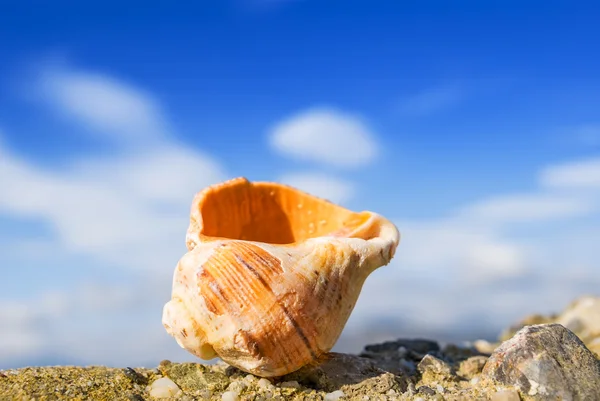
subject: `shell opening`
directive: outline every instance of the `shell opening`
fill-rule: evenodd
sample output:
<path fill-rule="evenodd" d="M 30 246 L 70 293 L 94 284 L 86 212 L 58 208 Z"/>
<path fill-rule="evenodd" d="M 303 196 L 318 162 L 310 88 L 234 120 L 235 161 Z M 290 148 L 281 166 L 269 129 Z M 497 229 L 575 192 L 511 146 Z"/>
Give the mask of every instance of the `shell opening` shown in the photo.
<path fill-rule="evenodd" d="M 197 195 L 192 210 L 192 226 L 196 228 L 199 236 L 255 241 L 273 244 L 291 244 L 315 237 L 330 235 L 338 237 L 357 237 L 367 239 L 375 233 L 359 229 L 374 215 L 368 212 L 356 213 L 330 202 L 282 184 L 263 182 L 251 183 L 244 178 L 238 178 L 206 189 Z"/>

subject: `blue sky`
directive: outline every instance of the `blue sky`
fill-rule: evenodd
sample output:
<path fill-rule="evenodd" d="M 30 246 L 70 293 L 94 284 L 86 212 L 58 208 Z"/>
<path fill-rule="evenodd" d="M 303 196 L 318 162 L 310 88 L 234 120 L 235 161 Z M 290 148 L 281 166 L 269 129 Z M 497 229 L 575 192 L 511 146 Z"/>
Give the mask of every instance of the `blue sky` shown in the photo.
<path fill-rule="evenodd" d="M 177 346 L 160 325 L 161 306 L 169 299 L 171 271 L 183 253 L 188 210 L 193 194 L 209 184 L 237 176 L 288 183 L 355 209 L 376 211 L 395 221 L 403 236 L 394 262 L 370 277 L 339 344 L 340 350 L 358 351 L 364 342 L 413 335 L 463 339 L 491 335 L 527 312 L 556 310 L 575 296 L 595 290 L 600 283 L 597 246 L 600 199 L 600 58 L 597 51 L 599 6 L 589 2 L 447 2 L 241 0 L 230 2 L 127 3 L 7 2 L 0 6 L 0 183 L 0 261 L 5 279 L 0 282 L 0 315 L 10 328 L 0 333 L 0 366 L 46 363 L 154 364 L 163 359 L 194 360 Z"/>

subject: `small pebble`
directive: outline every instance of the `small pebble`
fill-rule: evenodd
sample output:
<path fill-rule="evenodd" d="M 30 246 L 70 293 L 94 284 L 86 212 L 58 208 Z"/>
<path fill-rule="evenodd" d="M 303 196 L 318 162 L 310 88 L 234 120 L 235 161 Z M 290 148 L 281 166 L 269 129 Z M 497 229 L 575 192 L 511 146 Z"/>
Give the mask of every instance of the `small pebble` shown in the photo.
<path fill-rule="evenodd" d="M 280 383 L 280 387 L 283 388 L 294 388 L 298 389 L 301 387 L 299 383 L 296 381 L 288 381 Z"/>
<path fill-rule="evenodd" d="M 420 393 L 426 394 L 427 395 L 431 395 L 431 396 L 435 395 L 435 390 L 427 386 L 421 386 L 416 390 Z"/>
<path fill-rule="evenodd" d="M 436 387 L 436 388 L 438 392 L 443 394 L 445 390 L 443 386 L 438 384 Z"/>
<path fill-rule="evenodd" d="M 232 391 L 238 393 L 238 394 L 242 392 L 247 386 L 244 382 L 238 381 L 232 381 L 227 388 L 228 391 Z"/>
<path fill-rule="evenodd" d="M 221 398 L 222 400 L 223 401 L 238 401 L 239 399 L 239 395 L 237 392 L 233 391 L 227 391 L 223 393 Z"/>
<path fill-rule="evenodd" d="M 520 397 L 517 391 L 515 390 L 501 390 L 492 395 L 491 400 L 492 401 L 520 401 Z"/>
<path fill-rule="evenodd" d="M 475 385 L 479 383 L 480 379 L 479 377 L 475 377 L 471 379 L 470 382 L 473 385 Z"/>
<path fill-rule="evenodd" d="M 324 398 L 324 401 L 334 401 L 344 396 L 344 392 L 340 390 L 336 390 L 336 391 L 329 393 L 326 394 Z"/>
<path fill-rule="evenodd" d="M 260 379 L 259 379 L 257 384 L 260 388 L 267 389 L 274 387 L 272 383 L 267 379 L 266 378 L 262 378 Z"/>
<path fill-rule="evenodd" d="M 178 396 L 181 392 L 177 384 L 167 377 L 162 378 L 158 379 L 151 384 L 149 392 L 152 397 L 157 398 L 165 398 Z"/>

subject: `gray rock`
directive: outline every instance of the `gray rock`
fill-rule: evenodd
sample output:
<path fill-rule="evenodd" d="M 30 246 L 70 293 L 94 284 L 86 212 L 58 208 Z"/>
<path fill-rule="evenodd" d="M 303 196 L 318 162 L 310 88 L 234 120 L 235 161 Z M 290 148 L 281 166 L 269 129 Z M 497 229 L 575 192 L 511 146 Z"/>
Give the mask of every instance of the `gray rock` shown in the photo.
<path fill-rule="evenodd" d="M 336 353 L 329 353 L 321 363 L 306 366 L 297 371 L 285 376 L 282 380 L 289 381 L 293 380 L 306 387 L 317 388 L 327 391 L 343 390 L 345 394 L 354 393 L 383 393 L 391 389 L 403 392 L 407 389 L 407 380 L 401 376 L 394 375 L 380 368 L 375 360 L 352 355 Z"/>
<path fill-rule="evenodd" d="M 542 324 L 523 327 L 511 339 L 504 342 L 497 348 L 483 368 L 482 377 L 493 382 L 518 389 L 524 398 L 536 400 L 562 400 L 569 401 L 598 399 L 600 392 L 600 363 L 575 334 L 560 324 Z"/>
<path fill-rule="evenodd" d="M 549 323 L 557 323 L 563 325 L 577 335 L 591 351 L 600 356 L 600 297 L 588 296 L 583 296 L 571 302 L 562 312 L 545 316 L 545 315 L 536 314 L 526 317 L 505 330 L 500 335 L 499 340 L 504 341 L 512 337 L 521 328 L 529 325 Z"/>
<path fill-rule="evenodd" d="M 365 346 L 365 352 L 382 354 L 393 351 L 397 351 L 400 347 L 413 351 L 420 354 L 425 354 L 431 352 L 436 352 L 440 350 L 439 344 L 435 341 L 423 339 L 399 339 L 394 341 L 389 341 L 379 344 L 373 344 Z"/>
<path fill-rule="evenodd" d="M 376 360 L 378 361 L 378 367 L 384 370 L 400 375 L 412 375 L 416 373 L 417 364 L 425 355 L 430 354 L 438 356 L 440 353 L 440 347 L 437 342 L 423 339 L 399 339 L 394 341 L 389 341 L 379 344 L 372 344 L 366 346 L 359 356 Z"/>

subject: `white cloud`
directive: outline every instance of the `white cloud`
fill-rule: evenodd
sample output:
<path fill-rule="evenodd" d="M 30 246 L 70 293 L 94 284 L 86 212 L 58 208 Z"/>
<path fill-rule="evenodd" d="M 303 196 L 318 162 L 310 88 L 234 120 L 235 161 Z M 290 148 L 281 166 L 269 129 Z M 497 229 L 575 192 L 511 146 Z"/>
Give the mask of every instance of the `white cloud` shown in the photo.
<path fill-rule="evenodd" d="M 67 363 L 86 364 L 92 363 L 113 366 L 155 366 L 163 359 L 194 361 L 198 359 L 180 348 L 165 331 L 160 320 L 160 310 L 168 298 L 170 289 L 169 280 L 142 279 L 130 285 L 78 282 L 70 292 L 49 292 L 25 301 L 0 301 L 0 317 L 3 323 L 0 345 L 0 368 L 19 366 L 37 358 L 56 358 Z"/>
<path fill-rule="evenodd" d="M 491 198 L 466 206 L 460 213 L 466 218 L 486 224 L 532 222 L 574 217 L 585 215 L 592 211 L 593 206 L 588 200 L 564 195 L 536 193 L 532 194 L 503 195 Z"/>
<path fill-rule="evenodd" d="M 38 237 L 10 245 L 13 252 L 23 252 L 23 260 L 39 262 L 63 253 L 78 261 L 74 268 L 85 269 L 88 262 L 97 260 L 135 271 L 131 282 L 117 284 L 74 282 L 70 292 L 51 292 L 22 302 L 0 300 L 0 320 L 6 328 L 0 331 L 0 361 L 7 366 L 49 353 L 82 364 L 132 365 L 155 364 L 161 359 L 196 360 L 169 337 L 160 324 L 160 310 L 169 297 L 171 275 L 176 262 L 183 252 L 190 202 L 195 191 L 227 177 L 221 165 L 209 155 L 176 143 L 169 132 L 167 118 L 154 99 L 126 83 L 72 70 L 62 70 L 57 87 L 45 86 L 46 91 L 68 88 L 70 95 L 45 93 L 61 113 L 114 140 L 117 145 L 144 144 L 143 149 L 132 152 L 126 146 L 110 157 L 74 161 L 58 172 L 38 167 L 0 145 L 0 213 L 47 223 L 57 236 L 46 241 Z M 469 204 L 438 220 L 397 220 L 403 238 L 393 261 L 370 276 L 345 332 L 345 338 L 380 323 L 400 322 L 389 331 L 389 337 L 441 333 L 445 330 L 461 330 L 466 321 L 499 330 L 528 311 L 558 309 L 586 285 L 600 285 L 593 275 L 599 255 L 593 239 L 598 238 L 597 228 L 547 231 L 543 238 L 517 239 L 503 230 L 507 227 L 535 228 L 539 223 L 595 214 L 598 199 L 571 193 L 573 177 L 563 172 L 584 162 L 548 168 L 540 183 L 553 189 L 550 194 L 537 189 L 530 194 L 504 195 Z M 368 128 L 338 112 L 312 110 L 280 124 L 273 132 L 272 143 L 282 154 L 348 168 L 371 162 L 378 152 Z M 355 183 L 322 173 L 302 172 L 285 174 L 278 180 L 341 204 L 355 195 Z M 102 107 L 93 102 L 82 105 L 72 99 L 73 93 L 94 93 L 120 107 Z M 354 343 L 354 352 L 376 336 L 372 333 Z M 123 108 L 135 110 L 131 119 L 121 112 Z M 358 133 L 359 140 L 348 141 L 348 132 Z M 578 186 L 593 186 L 586 181 Z"/>
<path fill-rule="evenodd" d="M 579 161 L 550 166 L 542 170 L 539 178 L 542 185 L 553 188 L 600 188 L 600 158 L 593 158 Z"/>
<path fill-rule="evenodd" d="M 212 160 L 187 149 L 174 147 L 165 150 L 165 155 L 158 151 L 130 158 L 97 160 L 89 168 L 83 163 L 78 163 L 76 168 L 61 172 L 49 172 L 27 164 L 14 156 L 4 157 L 0 165 L 0 178 L 3 183 L 4 190 L 0 200 L 0 213 L 38 219 L 51 224 L 66 252 L 83 252 L 101 260 L 143 269 L 164 268 L 161 264 L 170 260 L 172 265 L 179 248 L 174 248 L 175 238 L 180 237 L 181 247 L 184 243 L 184 233 L 188 223 L 188 213 L 194 193 L 209 184 L 221 181 L 224 176 L 219 166 Z"/>
<path fill-rule="evenodd" d="M 138 200 L 166 203 L 170 203 L 186 211 L 195 193 L 204 187 L 219 181 L 225 176 L 222 166 L 211 156 L 193 149 L 164 142 L 162 145 L 142 153 L 137 152 L 125 158 L 104 159 L 95 160 L 91 159 L 81 160 L 75 163 L 72 168 L 72 178 L 96 181 L 103 181 L 107 176 L 112 178 L 111 183 L 118 192 L 127 192 Z"/>
<path fill-rule="evenodd" d="M 206 186 L 226 178 L 223 168 L 211 157 L 196 150 L 179 145 L 167 131 L 155 131 L 165 127 L 163 113 L 154 101 L 141 91 L 115 79 L 69 69 L 59 70 L 53 69 L 42 76 L 43 90 L 47 97 L 59 111 L 97 128 L 98 132 L 109 137 L 131 135 L 128 140 L 136 149 L 124 148 L 107 157 L 79 160 L 57 172 L 41 168 L 24 160 L 8 149 L 0 149 L 0 180 L 4 184 L 0 198 L 0 214 L 32 218 L 50 224 L 64 253 L 80 253 L 123 266 L 146 269 L 161 268 L 173 265 L 183 248 L 189 210 L 194 194 Z"/>
<path fill-rule="evenodd" d="M 102 74 L 63 68 L 48 68 L 42 72 L 40 83 L 40 93 L 57 111 L 66 116 L 77 120 L 93 130 L 120 142 L 136 141 L 138 145 L 143 144 L 142 139 L 146 142 L 159 138 L 167 134 L 168 127 L 157 100 L 147 93 L 124 82 Z"/>
<path fill-rule="evenodd" d="M 493 337 L 510 324 L 530 313 L 550 313 L 562 310 L 572 299 L 597 289 L 600 284 L 597 268 L 600 250 L 593 241 L 599 237 L 597 226 L 599 197 L 574 191 L 572 186 L 561 184 L 573 181 L 560 179 L 551 193 L 545 190 L 546 181 L 540 179 L 540 186 L 528 194 L 502 195 L 485 199 L 460 207 L 443 218 L 430 220 L 396 220 L 402 239 L 393 262 L 372 274 L 364 285 L 362 293 L 340 341 L 344 350 L 358 351 L 363 343 L 370 340 L 380 330 L 386 332 L 389 339 L 396 337 L 425 336 L 471 340 L 478 335 Z M 590 166 L 583 161 L 543 170 L 572 174 L 571 166 Z"/>
<path fill-rule="evenodd" d="M 402 113 L 413 115 L 426 115 L 455 106 L 463 100 L 465 94 L 463 89 L 455 85 L 446 85 L 427 89 L 407 97 L 401 100 L 399 108 Z"/>
<path fill-rule="evenodd" d="M 0 346 L 0 361 L 7 360 L 17 360 L 25 356 L 43 352 L 45 347 L 44 327 L 63 314 L 64 308 L 64 304 L 57 301 L 53 294 L 49 293 L 30 303 L 11 300 L 4 300 L 0 299 L 0 321 L 2 321 L 2 328 Z"/>
<path fill-rule="evenodd" d="M 326 199 L 334 203 L 342 204 L 351 199 L 355 192 L 355 188 L 353 183 L 330 175 L 319 173 L 312 173 L 291 173 L 281 176 L 278 180 L 278 182 L 292 186 L 316 196 Z"/>
<path fill-rule="evenodd" d="M 450 275 L 459 276 L 470 282 L 482 283 L 526 273 L 526 266 L 525 261 L 527 251 L 497 235 L 491 227 L 474 225 L 470 221 L 456 218 L 426 222 L 397 221 L 402 236 L 401 246 L 395 258 L 398 264 L 403 266 L 401 271 L 417 275 L 444 277 Z"/>
<path fill-rule="evenodd" d="M 465 267 L 473 277 L 481 275 L 484 279 L 491 276 L 494 278 L 520 275 L 526 271 L 526 262 L 524 252 L 518 246 L 504 242 L 488 240 L 477 243 L 466 249 L 465 261 Z"/>
<path fill-rule="evenodd" d="M 31 163 L 4 145 L 0 136 L 0 215 L 44 224 L 53 234 L 37 234 L 9 241 L 10 252 L 1 254 L 6 258 L 31 263 L 65 261 L 80 271 L 95 263 L 128 271 L 137 278 L 130 285 L 104 284 L 88 282 L 70 282 L 71 292 L 54 291 L 19 302 L 0 299 L 0 318 L 3 322 L 0 341 L 0 359 L 5 367 L 41 358 L 60 358 L 77 363 L 142 364 L 152 360 L 154 364 L 166 357 L 193 360 L 191 356 L 180 350 L 164 330 L 160 322 L 160 309 L 169 298 L 172 273 L 177 261 L 185 251 L 185 231 L 189 222 L 189 210 L 194 194 L 206 186 L 227 179 L 222 166 L 211 156 L 179 144 L 168 129 L 169 124 L 157 101 L 143 91 L 111 77 L 74 70 L 53 68 L 44 73 L 39 83 L 45 99 L 56 111 L 111 141 L 117 149 L 109 156 L 82 159 L 75 157 L 70 164 L 64 163 L 59 171 Z M 64 272 L 61 281 L 73 280 Z"/>
<path fill-rule="evenodd" d="M 6 360 L 17 359 L 23 355 L 29 353 L 34 354 L 40 352 L 43 348 L 43 339 L 42 334 L 34 326 L 34 320 L 35 316 L 30 307 L 16 302 L 6 301 L 0 305 L 0 318 L 3 323 L 3 327 L 0 344 L 0 360 Z"/>
<path fill-rule="evenodd" d="M 305 111 L 292 116 L 278 123 L 270 130 L 269 139 L 272 148 L 283 155 L 302 160 L 320 163 L 345 168 L 359 167 L 371 163 L 376 157 L 379 150 L 374 135 L 364 121 L 357 116 L 328 108 L 318 108 Z"/>

